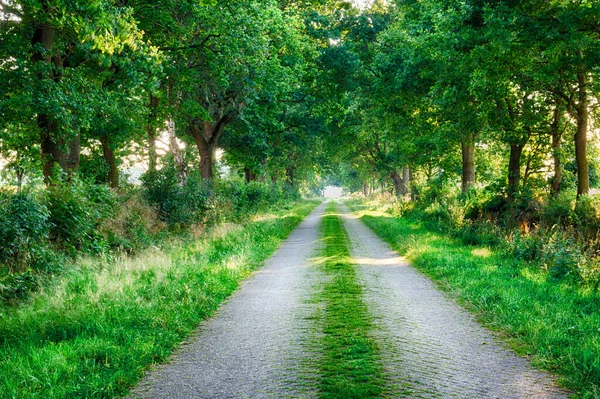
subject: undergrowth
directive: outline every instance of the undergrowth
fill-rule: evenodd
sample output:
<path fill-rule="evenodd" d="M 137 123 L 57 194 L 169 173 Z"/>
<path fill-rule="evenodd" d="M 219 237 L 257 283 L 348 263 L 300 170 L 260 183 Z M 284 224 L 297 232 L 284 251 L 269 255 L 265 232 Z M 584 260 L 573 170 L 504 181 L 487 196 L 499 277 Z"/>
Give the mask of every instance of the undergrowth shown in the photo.
<path fill-rule="evenodd" d="M 8 187 L 0 187 L 0 303 L 18 304 L 45 285 L 52 283 L 75 258 L 88 255 L 109 256 L 124 254 L 133 255 L 144 251 L 153 245 L 161 245 L 170 239 L 193 235 L 197 232 L 220 223 L 243 223 L 257 213 L 272 211 L 300 199 L 297 189 L 285 184 L 251 182 L 246 184 L 239 180 L 217 180 L 209 183 L 195 171 L 189 173 L 184 185 L 178 180 L 176 170 L 167 166 L 159 171 L 144 174 L 144 186 L 124 186 L 116 192 L 105 186 L 77 178 L 56 181 L 48 187 L 28 187 L 18 193 Z"/>
<path fill-rule="evenodd" d="M 314 207 L 316 203 L 303 203 L 278 212 L 268 217 L 256 218 L 243 225 L 222 225 L 207 233 L 203 240 L 182 242 L 167 250 L 153 249 L 136 257 L 123 257 L 113 260 L 86 259 L 65 273 L 59 281 L 35 294 L 30 302 L 15 306 L 0 307 L 0 398 L 111 398 L 123 395 L 139 380 L 150 365 L 165 361 L 175 346 L 193 331 L 201 320 L 212 314 L 220 302 L 230 294 L 246 276 L 272 254 L 279 244 Z"/>
<path fill-rule="evenodd" d="M 414 214 L 408 214 L 403 217 L 393 216 L 374 205 L 362 206 L 359 201 L 350 204 L 364 222 L 395 249 L 408 258 L 412 264 L 429 276 L 442 288 L 476 314 L 489 327 L 500 332 L 519 353 L 529 356 L 535 365 L 559 374 L 562 383 L 577 392 L 576 397 L 588 399 L 600 397 L 600 295 L 594 287 L 573 284 L 570 280 L 553 278 L 552 271 L 507 254 L 502 248 L 479 245 L 466 245 L 460 239 L 452 237 L 430 227 Z"/>

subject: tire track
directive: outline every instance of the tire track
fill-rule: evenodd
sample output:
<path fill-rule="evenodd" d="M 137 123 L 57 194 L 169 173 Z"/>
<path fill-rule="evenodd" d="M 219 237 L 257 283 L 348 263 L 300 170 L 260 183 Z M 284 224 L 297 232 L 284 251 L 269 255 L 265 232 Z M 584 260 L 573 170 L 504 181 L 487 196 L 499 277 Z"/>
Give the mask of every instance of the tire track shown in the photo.
<path fill-rule="evenodd" d="M 142 399 L 241 398 L 315 398 L 315 389 L 298 378 L 297 372 L 311 355 L 307 351 L 311 325 L 305 321 L 313 312 L 310 305 L 311 288 L 315 285 L 313 280 L 318 277 L 311 269 L 311 259 L 316 253 L 318 246 L 319 224 L 326 205 L 321 203 L 283 243 L 279 250 L 223 304 L 215 315 L 202 323 L 196 334 L 174 354 L 169 364 L 160 366 L 149 372 L 142 382 L 131 394 L 130 398 Z"/>

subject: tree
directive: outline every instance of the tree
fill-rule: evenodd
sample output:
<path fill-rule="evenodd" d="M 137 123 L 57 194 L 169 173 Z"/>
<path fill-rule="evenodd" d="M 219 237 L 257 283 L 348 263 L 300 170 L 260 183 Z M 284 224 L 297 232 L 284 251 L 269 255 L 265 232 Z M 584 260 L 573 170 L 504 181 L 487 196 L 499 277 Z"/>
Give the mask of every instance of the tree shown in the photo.
<path fill-rule="evenodd" d="M 13 122 L 22 125 L 28 125 L 39 132 L 44 177 L 49 183 L 55 165 L 59 166 L 68 176 L 78 169 L 81 146 L 81 131 L 89 126 L 95 117 L 95 109 L 103 106 L 94 102 L 94 97 L 90 92 L 102 87 L 104 79 L 111 79 L 109 74 L 97 72 L 127 67 L 127 57 L 121 57 L 126 53 L 152 52 L 145 46 L 130 9 L 117 2 L 104 2 L 93 0 L 71 4 L 40 0 L 36 1 L 20 1 L 12 3 L 10 23 L 3 24 L 2 36 L 8 37 L 8 54 L 15 79 L 9 80 L 18 101 L 7 98 L 2 100 L 4 113 L 15 111 L 22 119 Z M 35 125 L 31 124 L 31 118 L 35 118 Z M 128 85 L 135 83 L 129 80 Z"/>

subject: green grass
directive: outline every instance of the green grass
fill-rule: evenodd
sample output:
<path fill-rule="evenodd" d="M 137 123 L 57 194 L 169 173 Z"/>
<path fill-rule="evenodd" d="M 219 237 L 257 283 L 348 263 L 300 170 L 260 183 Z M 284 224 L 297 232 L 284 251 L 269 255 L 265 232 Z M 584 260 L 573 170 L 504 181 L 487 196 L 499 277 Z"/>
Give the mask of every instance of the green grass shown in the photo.
<path fill-rule="evenodd" d="M 17 308 L 0 308 L 0 398 L 111 398 L 125 394 L 141 377 L 151 364 L 165 361 L 174 348 L 195 329 L 201 320 L 211 315 L 220 303 L 234 291 L 238 284 L 274 252 L 279 244 L 317 204 L 313 202 L 300 204 L 272 215 L 264 215 L 244 225 L 226 225 L 217 227 L 198 241 L 181 243 L 168 250 L 151 249 L 137 258 L 125 258 L 114 261 L 84 260 L 63 277 L 57 285 L 35 295 L 32 301 Z"/>
<path fill-rule="evenodd" d="M 317 347 L 321 352 L 318 360 L 320 398 L 372 398 L 381 396 L 383 389 L 382 367 L 379 362 L 378 347 L 370 335 L 374 326 L 363 299 L 363 290 L 357 279 L 354 266 L 350 260 L 347 235 L 339 218 L 335 213 L 337 207 L 333 203 L 328 205 L 327 212 L 323 220 L 322 229 L 324 246 L 322 251 L 323 259 L 321 267 L 326 277 L 323 287 L 316 295 L 315 301 L 323 307 L 317 319 L 320 329 Z"/>
<path fill-rule="evenodd" d="M 576 398 L 600 398 L 600 294 L 596 291 L 575 286 L 549 278 L 548 272 L 512 258 L 490 248 L 464 245 L 459 241 L 427 228 L 421 221 L 409 217 L 399 218 L 380 211 L 374 206 L 365 207 L 354 201 L 352 207 L 366 224 L 378 235 L 410 260 L 412 264 L 434 280 L 437 284 L 478 316 L 485 325 L 501 333 L 518 352 L 529 356 L 535 365 L 552 371 L 558 374 L 562 383 L 576 392 Z"/>

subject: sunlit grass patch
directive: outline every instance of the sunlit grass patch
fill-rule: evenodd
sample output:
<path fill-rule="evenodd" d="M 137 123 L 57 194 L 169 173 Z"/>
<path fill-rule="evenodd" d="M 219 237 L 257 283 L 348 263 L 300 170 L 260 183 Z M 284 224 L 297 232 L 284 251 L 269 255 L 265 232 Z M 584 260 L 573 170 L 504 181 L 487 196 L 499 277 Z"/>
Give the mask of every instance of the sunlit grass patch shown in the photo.
<path fill-rule="evenodd" d="M 471 249 L 471 254 L 476 257 L 487 258 L 491 256 L 492 254 L 492 252 L 488 249 L 490 248 L 476 248 L 472 250 Z"/>

